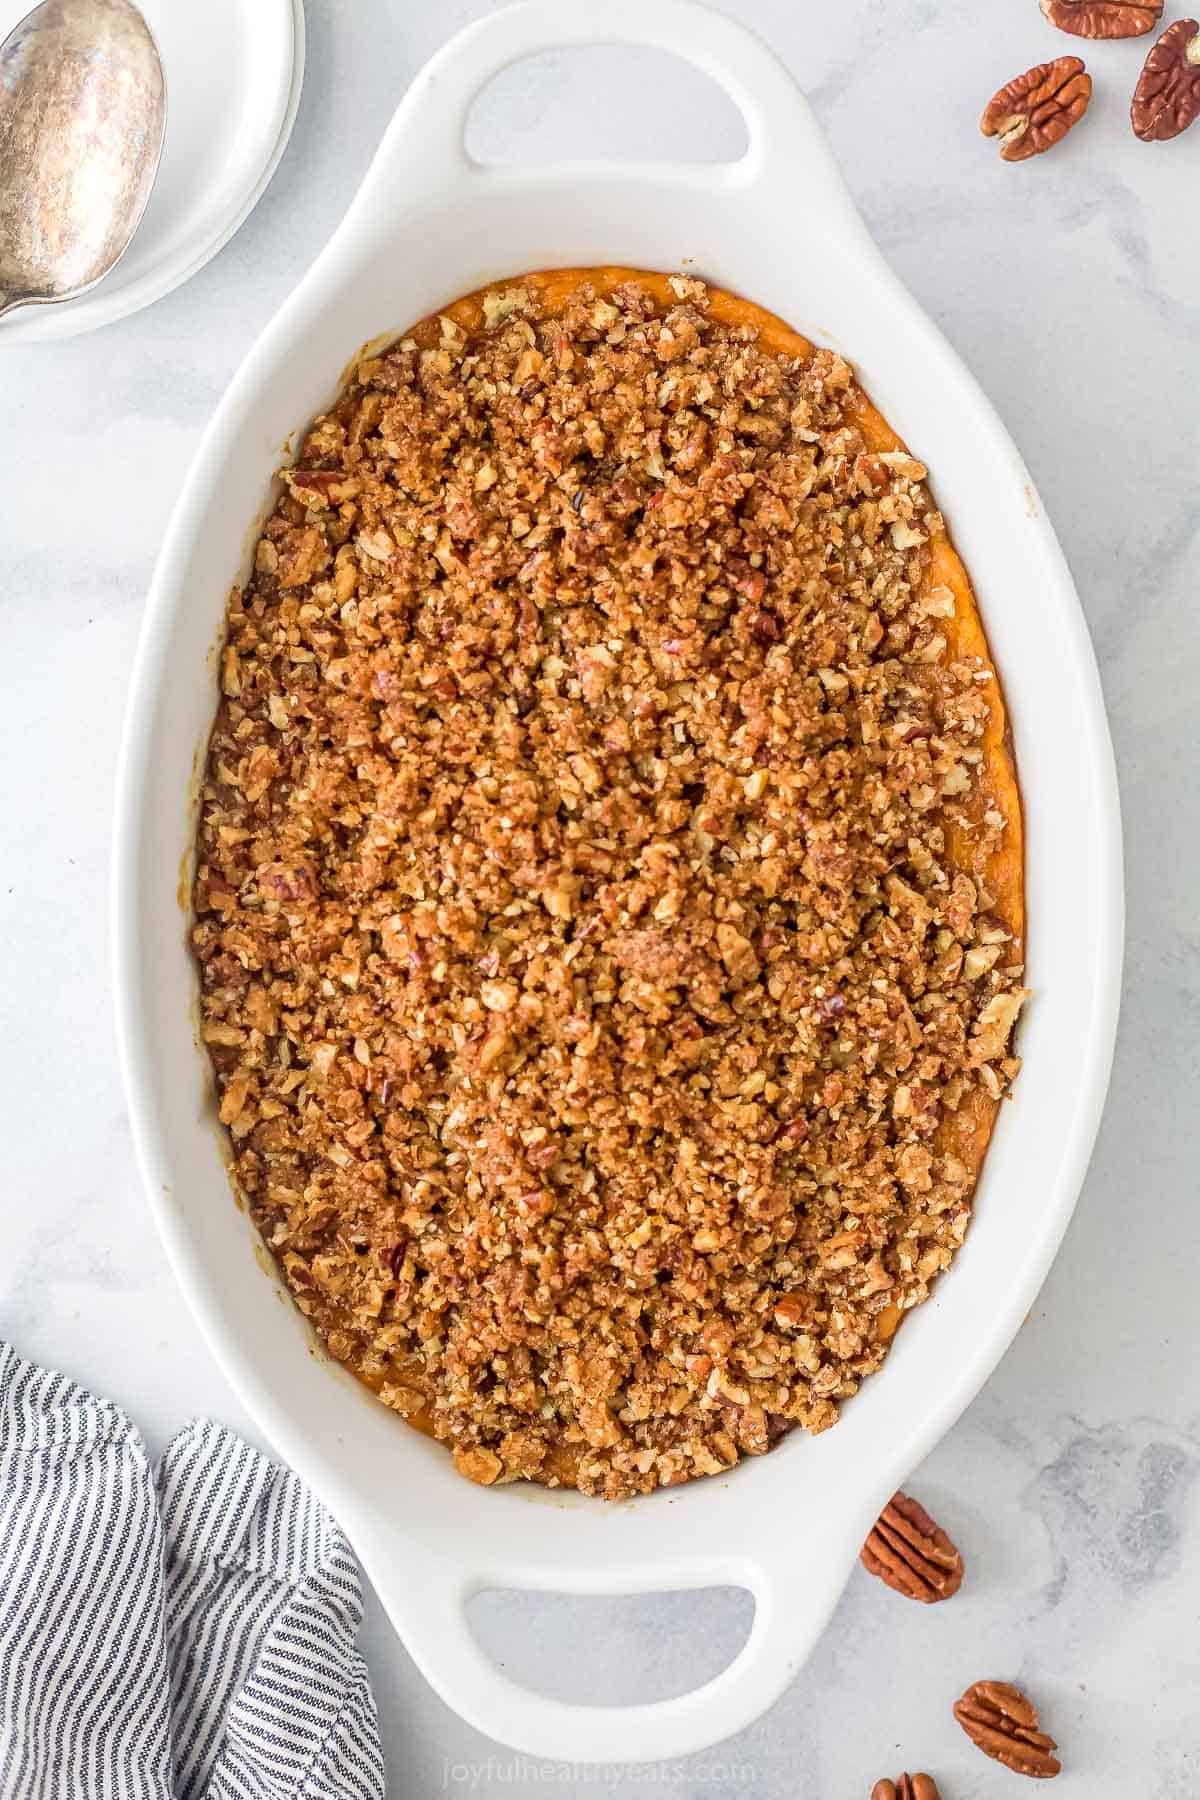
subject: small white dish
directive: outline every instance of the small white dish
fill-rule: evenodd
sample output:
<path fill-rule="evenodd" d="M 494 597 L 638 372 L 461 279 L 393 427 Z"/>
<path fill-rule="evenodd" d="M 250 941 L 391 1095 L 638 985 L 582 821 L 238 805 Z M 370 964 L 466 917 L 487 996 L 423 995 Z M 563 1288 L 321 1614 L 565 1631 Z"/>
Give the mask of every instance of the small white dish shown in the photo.
<path fill-rule="evenodd" d="M 0 345 L 65 338 L 98 328 L 152 304 L 197 273 L 230 239 L 260 199 L 286 147 L 298 107 L 303 77 L 305 40 L 302 0 L 152 0 L 138 0 L 163 56 L 167 91 L 167 126 L 161 167 L 143 220 L 127 252 L 109 277 L 91 292 L 57 305 L 19 309 L 0 322 Z M 0 40 L 27 14 L 32 0 L 0 0 Z"/>

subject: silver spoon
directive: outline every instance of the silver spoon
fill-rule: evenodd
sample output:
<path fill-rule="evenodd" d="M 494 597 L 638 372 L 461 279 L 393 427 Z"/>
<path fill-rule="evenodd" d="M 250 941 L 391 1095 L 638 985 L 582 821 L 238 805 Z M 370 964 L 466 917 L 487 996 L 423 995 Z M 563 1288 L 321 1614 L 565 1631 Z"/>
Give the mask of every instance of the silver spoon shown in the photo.
<path fill-rule="evenodd" d="M 17 306 L 70 299 L 93 287 L 111 271 L 127 247 L 143 215 L 157 171 L 165 128 L 165 81 L 157 47 L 142 14 L 130 0 L 43 0 L 0 44 L 0 316 Z"/>

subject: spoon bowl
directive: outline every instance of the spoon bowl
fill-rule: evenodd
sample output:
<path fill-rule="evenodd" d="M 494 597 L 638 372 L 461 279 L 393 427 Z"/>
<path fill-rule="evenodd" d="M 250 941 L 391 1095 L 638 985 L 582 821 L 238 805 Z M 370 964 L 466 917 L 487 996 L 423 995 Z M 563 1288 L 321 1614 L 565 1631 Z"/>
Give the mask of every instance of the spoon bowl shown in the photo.
<path fill-rule="evenodd" d="M 157 173 L 165 129 L 165 80 L 157 45 L 139 9 L 128 0 L 44 0 L 0 43 L 0 316 L 15 307 L 68 300 L 97 285 L 119 261 L 140 223 Z"/>

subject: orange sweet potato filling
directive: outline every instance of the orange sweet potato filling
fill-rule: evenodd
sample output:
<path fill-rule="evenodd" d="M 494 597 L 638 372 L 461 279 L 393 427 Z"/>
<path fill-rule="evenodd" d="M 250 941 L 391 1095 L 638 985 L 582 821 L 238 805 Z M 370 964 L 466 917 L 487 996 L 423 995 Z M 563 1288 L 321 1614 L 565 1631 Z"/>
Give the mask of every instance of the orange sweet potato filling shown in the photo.
<path fill-rule="evenodd" d="M 220 703 L 202 792 L 195 898 L 203 1022 L 240 1189 L 290 1289 L 332 1354 L 482 1484 L 525 1477 L 617 1498 L 727 1468 L 794 1428 L 825 1429 L 960 1244 L 1000 1101 L 1019 1065 L 1009 1051 L 1024 954 L 1023 822 L 1005 706 L 972 587 L 917 463 L 841 362 L 751 302 L 689 279 L 608 266 L 532 273 L 464 297 L 351 368 L 337 403 L 310 428 L 258 544 L 251 580 L 229 598 Z"/>

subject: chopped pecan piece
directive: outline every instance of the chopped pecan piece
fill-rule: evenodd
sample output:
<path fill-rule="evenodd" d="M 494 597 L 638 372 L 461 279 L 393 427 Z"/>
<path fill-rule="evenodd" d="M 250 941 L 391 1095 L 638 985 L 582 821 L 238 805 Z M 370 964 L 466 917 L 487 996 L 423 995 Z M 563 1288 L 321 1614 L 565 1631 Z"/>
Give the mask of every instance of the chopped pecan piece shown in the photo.
<path fill-rule="evenodd" d="M 279 577 L 281 585 L 287 588 L 300 587 L 309 583 L 328 564 L 329 552 L 321 532 L 315 528 L 289 530 L 285 532 L 279 547 Z"/>
<path fill-rule="evenodd" d="M 862 1549 L 861 1559 L 867 1570 L 906 1597 L 930 1604 L 952 1597 L 960 1588 L 963 1576 L 963 1559 L 951 1540 L 916 1500 L 898 1492 L 884 1509 Z"/>
<path fill-rule="evenodd" d="M 1200 26 L 1195 19 L 1183 19 L 1172 24 L 1149 52 L 1135 91 L 1131 111 L 1134 133 L 1143 141 L 1166 141 L 1182 133 L 1200 114 Z"/>
<path fill-rule="evenodd" d="M 503 1464 L 500 1457 L 488 1449 L 473 1446 L 454 1450 L 453 1459 L 458 1472 L 469 1480 L 479 1485 L 490 1486 L 496 1482 L 503 1471 Z"/>
<path fill-rule="evenodd" d="M 981 120 L 982 134 L 1000 138 L 1002 158 L 1007 161 L 1025 160 L 1054 147 L 1082 117 L 1091 101 L 1092 83 L 1080 58 L 1065 56 L 1046 64 L 1035 66 L 1002 87 L 987 106 Z"/>
<path fill-rule="evenodd" d="M 1143 35 L 1151 30 L 1162 16 L 1164 0 L 1041 0 L 1041 9 L 1051 24 L 1068 33 L 1091 39 L 1119 39 Z"/>
<path fill-rule="evenodd" d="M 1040 1731 L 1038 1711 L 1022 1691 L 1009 1683 L 982 1681 L 973 1684 L 953 1707 L 955 1718 L 978 1748 L 1013 1772 L 1036 1778 L 1051 1778 L 1061 1772 L 1061 1764 L 1054 1753 L 1057 1747 L 1053 1739 Z"/>
<path fill-rule="evenodd" d="M 940 1800 L 939 1792 L 935 1782 L 929 1775 L 921 1773 L 914 1776 L 904 1773 L 894 1782 L 885 1779 L 877 1782 L 872 1790 L 871 1800 Z"/>

